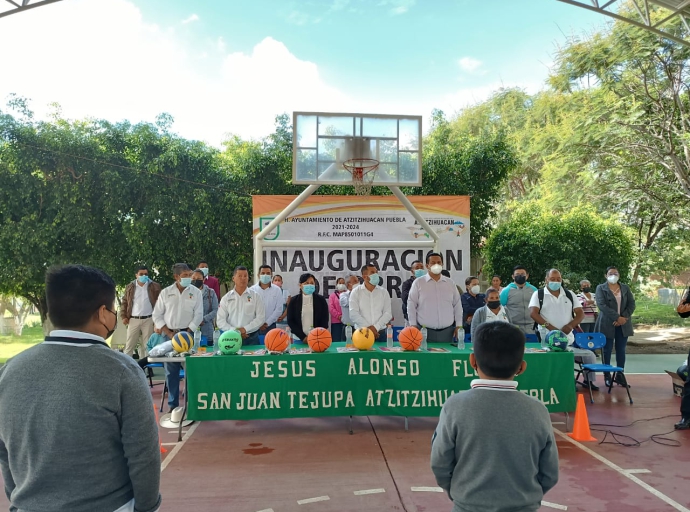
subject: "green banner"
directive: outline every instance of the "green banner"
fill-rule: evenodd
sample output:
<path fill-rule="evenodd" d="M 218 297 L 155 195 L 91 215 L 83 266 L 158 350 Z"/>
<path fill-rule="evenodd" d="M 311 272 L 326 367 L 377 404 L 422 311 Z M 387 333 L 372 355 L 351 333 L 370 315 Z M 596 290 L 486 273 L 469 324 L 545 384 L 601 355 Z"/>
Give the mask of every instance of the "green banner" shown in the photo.
<path fill-rule="evenodd" d="M 344 343 L 335 343 L 327 352 L 310 354 L 248 355 L 194 357 L 186 358 L 186 374 L 189 397 L 188 418 L 195 420 L 243 420 L 358 415 L 437 416 L 443 403 L 450 395 L 470 388 L 471 381 L 477 377 L 469 364 L 470 349 L 461 350 L 445 345 L 430 345 L 430 349 L 445 348 L 448 352 L 386 352 L 377 343 L 376 350 L 361 352 L 336 352 Z M 550 412 L 573 412 L 576 406 L 573 371 L 574 363 L 573 353 L 548 353 L 526 352 L 527 371 L 517 378 L 519 390 L 543 402 Z"/>

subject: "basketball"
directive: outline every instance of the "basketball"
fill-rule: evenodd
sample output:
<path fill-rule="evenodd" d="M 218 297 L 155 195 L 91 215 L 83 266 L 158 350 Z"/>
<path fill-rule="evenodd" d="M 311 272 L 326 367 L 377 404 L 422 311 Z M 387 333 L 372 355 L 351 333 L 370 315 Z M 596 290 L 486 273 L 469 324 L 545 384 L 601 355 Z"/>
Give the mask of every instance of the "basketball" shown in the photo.
<path fill-rule="evenodd" d="M 242 336 L 238 331 L 230 330 L 222 333 L 218 341 L 219 351 L 224 355 L 229 355 L 236 354 L 242 346 Z"/>
<path fill-rule="evenodd" d="M 557 352 L 566 351 L 568 344 L 568 339 L 566 334 L 559 330 L 552 330 L 547 333 L 545 339 L 546 343 L 549 347 L 551 351 Z"/>
<path fill-rule="evenodd" d="M 272 352 L 284 352 L 288 348 L 289 342 L 289 337 L 286 332 L 282 329 L 274 328 L 267 333 L 264 340 L 264 344 L 266 349 Z"/>
<path fill-rule="evenodd" d="M 422 339 L 422 334 L 420 330 L 413 326 L 408 326 L 399 333 L 398 338 L 399 343 L 403 350 L 408 351 L 415 351 L 419 349 L 421 345 Z"/>
<path fill-rule="evenodd" d="M 327 350 L 330 346 L 332 342 L 332 338 L 331 334 L 328 330 L 321 327 L 317 327 L 309 332 L 307 338 L 307 342 L 309 346 L 313 352 L 323 352 Z"/>
<path fill-rule="evenodd" d="M 177 333 L 173 336 L 172 343 L 173 349 L 178 353 L 189 352 L 193 346 L 194 342 L 193 335 L 186 331 L 182 331 Z"/>
<path fill-rule="evenodd" d="M 361 329 L 357 329 L 353 334 L 352 340 L 353 344 L 357 349 L 365 351 L 366 350 L 370 350 L 374 344 L 375 338 L 373 332 L 367 328 L 363 328 Z"/>

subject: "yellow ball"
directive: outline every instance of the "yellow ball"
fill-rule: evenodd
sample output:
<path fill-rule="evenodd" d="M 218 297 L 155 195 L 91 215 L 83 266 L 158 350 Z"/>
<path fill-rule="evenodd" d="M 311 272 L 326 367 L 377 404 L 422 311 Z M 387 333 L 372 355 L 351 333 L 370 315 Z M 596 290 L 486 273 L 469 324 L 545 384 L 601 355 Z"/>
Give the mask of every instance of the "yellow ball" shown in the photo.
<path fill-rule="evenodd" d="M 374 344 L 375 340 L 374 333 L 367 328 L 357 329 L 353 334 L 352 339 L 353 344 L 357 349 L 362 350 L 367 350 L 371 349 Z"/>

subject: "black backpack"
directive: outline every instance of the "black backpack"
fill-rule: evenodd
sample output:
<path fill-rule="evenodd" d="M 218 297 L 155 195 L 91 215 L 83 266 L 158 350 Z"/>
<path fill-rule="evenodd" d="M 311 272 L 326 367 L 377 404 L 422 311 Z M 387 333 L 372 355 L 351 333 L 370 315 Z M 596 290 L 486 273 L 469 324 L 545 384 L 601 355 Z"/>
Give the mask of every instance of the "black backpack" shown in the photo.
<path fill-rule="evenodd" d="M 571 317 L 575 319 L 574 306 L 574 293 L 562 286 L 560 290 L 566 293 L 566 297 L 570 299 L 571 303 Z M 539 301 L 539 312 L 542 309 L 545 291 L 543 287 L 539 288 L 537 292 Z M 535 321 L 533 328 L 536 332 L 537 330 L 538 324 Z"/>

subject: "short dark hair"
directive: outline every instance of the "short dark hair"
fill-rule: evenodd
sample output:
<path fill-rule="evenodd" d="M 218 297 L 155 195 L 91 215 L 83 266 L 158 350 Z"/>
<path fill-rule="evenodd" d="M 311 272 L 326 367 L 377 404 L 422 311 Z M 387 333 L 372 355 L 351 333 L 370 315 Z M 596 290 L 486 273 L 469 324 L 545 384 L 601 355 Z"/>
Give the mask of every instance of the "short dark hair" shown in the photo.
<path fill-rule="evenodd" d="M 278 274 L 274 274 L 273 279 L 274 281 L 277 278 L 281 278 L 279 279 L 283 280 L 282 276 Z"/>
<path fill-rule="evenodd" d="M 518 265 L 514 267 L 513 272 L 513 273 L 517 270 L 525 270 L 525 271 L 528 275 L 529 273 L 525 266 L 519 265 Z"/>
<path fill-rule="evenodd" d="M 246 271 L 249 273 L 248 269 L 246 266 L 240 265 L 241 266 L 236 266 L 233 272 L 233 278 L 237 273 L 239 271 Z"/>
<path fill-rule="evenodd" d="M 197 268 L 193 270 L 193 273 L 201 273 L 203 276 L 203 272 L 201 268 Z"/>
<path fill-rule="evenodd" d="M 426 264 L 429 264 L 429 261 L 432 256 L 436 256 L 440 257 L 442 262 L 443 262 L 443 257 L 440 253 L 434 252 L 428 252 L 426 256 Z"/>
<path fill-rule="evenodd" d="M 137 273 L 142 270 L 146 270 L 148 273 L 149 269 L 144 265 L 139 265 L 136 270 L 136 274 Z"/>
<path fill-rule="evenodd" d="M 618 270 L 619 270 L 618 267 L 614 266 L 611 266 L 607 267 L 606 271 L 607 275 L 609 271 L 613 269 Z"/>
<path fill-rule="evenodd" d="M 361 269 L 361 274 L 365 274 L 364 273 L 368 268 L 372 267 L 378 270 L 376 264 L 372 263 L 368 263 L 364 265 L 363 265 Z"/>
<path fill-rule="evenodd" d="M 491 287 L 487 289 L 484 294 L 487 301 L 488 301 L 488 296 L 492 293 L 499 293 L 500 296 L 500 293 L 498 289 Z"/>
<path fill-rule="evenodd" d="M 316 279 L 314 275 L 310 273 L 303 273 L 302 275 L 301 273 L 299 280 L 299 284 L 301 284 L 305 283 L 308 279 L 312 278 L 316 283 Z"/>
<path fill-rule="evenodd" d="M 410 268 L 411 270 L 413 266 L 419 263 L 420 264 L 425 264 L 420 260 L 415 260 L 410 264 Z"/>
<path fill-rule="evenodd" d="M 102 270 L 84 265 L 65 265 L 51 267 L 46 274 L 46 295 L 48 311 L 48 316 L 55 327 L 65 329 L 73 329 L 85 326 L 102 305 L 109 309 L 114 305 L 116 292 L 114 280 Z"/>
<path fill-rule="evenodd" d="M 478 279 L 476 276 L 468 276 L 465 280 L 465 284 L 466 286 L 470 284 L 473 280 Z"/>
<path fill-rule="evenodd" d="M 259 267 L 259 273 L 262 269 L 267 268 L 271 271 L 272 274 L 273 270 L 271 266 L 267 264 L 264 264 Z"/>
<path fill-rule="evenodd" d="M 179 275 L 186 271 L 187 271 L 191 270 L 189 266 L 185 263 L 175 263 L 172 268 L 174 276 L 175 275 Z"/>
<path fill-rule="evenodd" d="M 202 259 L 203 260 L 199 260 L 197 264 L 197 268 L 198 268 L 200 264 L 204 263 L 208 265 L 208 262 L 207 261 Z"/>
<path fill-rule="evenodd" d="M 496 278 L 502 279 L 500 275 L 496 274 L 495 273 L 492 277 L 493 278 L 491 279 Z"/>
<path fill-rule="evenodd" d="M 473 349 L 478 366 L 487 376 L 500 379 L 507 379 L 513 377 L 519 369 L 524 358 L 525 346 L 525 335 L 519 328 L 506 322 L 498 321 L 481 324 L 476 330 L 472 339 Z"/>

